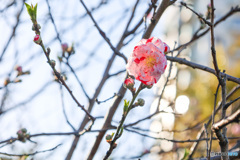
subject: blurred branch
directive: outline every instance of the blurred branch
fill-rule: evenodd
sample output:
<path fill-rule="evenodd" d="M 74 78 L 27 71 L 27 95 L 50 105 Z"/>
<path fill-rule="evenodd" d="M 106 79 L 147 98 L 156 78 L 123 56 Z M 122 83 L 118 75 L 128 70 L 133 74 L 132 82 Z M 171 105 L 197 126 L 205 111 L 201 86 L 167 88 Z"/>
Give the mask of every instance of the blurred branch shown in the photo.
<path fill-rule="evenodd" d="M 239 100 L 240 98 L 240 97 L 237 98 L 231 101 L 226 104 L 225 103 L 224 109 L 226 109 L 235 102 Z"/>
<path fill-rule="evenodd" d="M 97 104 L 100 104 L 108 101 L 109 100 L 113 99 L 114 97 L 121 96 L 116 93 L 113 93 L 115 94 L 111 97 L 105 100 L 101 101 L 100 102 L 97 98 L 96 100 Z"/>
<path fill-rule="evenodd" d="M 3 93 L 0 105 L 0 115 L 6 111 L 3 111 L 4 106 L 7 99 L 9 95 L 9 91 L 8 86 L 3 87 L 5 88 L 4 93 Z"/>
<path fill-rule="evenodd" d="M 209 138 L 193 139 L 182 140 L 170 139 L 158 137 L 149 136 L 149 135 L 141 133 L 137 131 L 129 129 L 124 129 L 127 131 L 138 134 L 138 135 L 148 138 L 158 140 L 162 140 L 171 142 L 176 143 L 188 143 L 197 142 L 204 141 L 208 141 L 211 139 Z M 239 139 L 240 137 L 228 137 L 228 139 Z M 211 140 L 218 140 L 218 138 L 214 138 Z"/>
<path fill-rule="evenodd" d="M 87 130 L 87 129 L 81 132 L 76 131 L 72 132 L 63 132 L 47 133 L 40 133 L 28 135 L 28 137 L 26 138 L 30 139 L 34 137 L 45 136 L 63 136 L 76 135 L 80 136 L 83 135 L 88 132 L 94 133 L 95 132 L 105 132 L 107 130 L 112 129 L 114 128 L 110 127 L 104 130 Z M 6 143 L 10 143 L 9 144 L 14 142 L 20 139 L 13 137 L 2 141 L 0 141 L 0 144 Z"/>
<path fill-rule="evenodd" d="M 214 95 L 215 96 L 214 101 L 214 107 L 212 115 L 212 126 L 215 122 L 215 113 L 216 115 L 215 111 L 216 112 L 217 98 L 220 85 L 219 83 L 216 90 L 216 91 Z M 208 160 L 210 159 L 210 155 L 212 146 L 212 141 L 213 133 L 211 129 L 210 134 L 210 143 L 209 152 L 208 150 L 207 156 Z"/>
<path fill-rule="evenodd" d="M 218 65 L 216 56 L 215 43 L 214 26 L 212 25 L 210 26 L 211 40 L 211 47 L 213 62 L 214 67 L 216 72 L 216 76 L 218 79 L 220 86 L 221 84 L 222 92 L 222 119 L 225 119 L 226 115 L 226 109 L 224 108 L 226 103 L 226 80 L 227 78 L 225 74 L 223 77 L 221 77 L 220 72 Z M 226 135 L 226 131 L 227 131 L 225 127 L 224 127 L 221 135 L 220 131 L 217 131 L 214 126 L 216 125 L 213 125 L 214 131 L 220 142 L 219 142 L 221 150 L 221 153 L 227 153 L 228 151 L 228 141 Z M 215 18 L 214 10 L 215 12 L 214 0 L 211 0 L 211 24 L 214 24 L 214 16 Z M 224 160 L 228 160 L 229 158 L 227 154 L 226 155 L 222 155 L 222 159 Z"/>
<path fill-rule="evenodd" d="M 37 151 L 32 153 L 24 154 L 12 154 L 1 152 L 0 153 L 0 154 L 8 156 L 15 156 L 19 157 L 26 156 L 31 156 L 41 153 L 52 151 L 56 149 L 63 144 L 58 144 L 58 145 L 50 149 L 45 150 L 41 151 Z"/>
<path fill-rule="evenodd" d="M 160 102 L 162 98 L 162 96 L 169 81 L 170 75 L 171 75 L 173 62 L 171 60 L 170 63 L 170 67 L 169 68 L 167 77 L 164 85 L 160 95 L 159 95 L 157 107 L 155 112 L 161 111 L 160 110 Z M 171 56 L 173 56 L 173 52 L 171 52 Z M 174 47 L 174 49 L 176 45 L 176 41 Z"/>
<path fill-rule="evenodd" d="M 0 13 L 3 12 L 10 7 L 16 4 L 16 0 L 14 0 L 10 3 L 4 8 L 0 10 Z"/>
<path fill-rule="evenodd" d="M 211 23 L 204 18 L 195 11 L 189 7 L 188 6 L 186 3 L 182 1 L 182 2 L 179 3 L 183 6 L 184 6 L 191 11 L 196 15 L 199 16 L 197 17 L 206 23 L 204 24 L 206 24 L 211 27 L 213 23 Z"/>
<path fill-rule="evenodd" d="M 204 129 L 205 134 L 205 138 L 209 139 L 208 138 L 207 126 L 205 122 L 204 127 L 205 131 Z M 207 156 L 209 152 L 209 144 L 207 139 L 206 141 L 206 152 Z M 209 140 L 212 141 L 212 140 L 211 136 Z"/>
<path fill-rule="evenodd" d="M 54 20 L 52 15 L 51 12 L 51 8 L 49 2 L 49 0 L 46 0 L 49 12 L 50 18 L 54 27 L 57 37 L 58 40 L 61 46 L 62 43 L 62 39 L 61 41 L 60 35 L 57 29 L 57 27 Z M 90 99 L 87 93 L 86 92 L 85 88 L 84 87 L 77 76 L 75 72 L 71 66 L 68 61 L 68 58 L 66 63 L 67 65 L 68 66 L 75 77 L 77 81 L 81 87 L 85 95 L 88 99 L 89 101 Z M 102 4 L 101 2 L 100 4 Z"/>
<path fill-rule="evenodd" d="M 229 12 L 228 12 L 218 20 L 214 23 L 214 27 L 215 27 L 223 21 L 227 19 L 229 17 L 235 13 L 240 12 L 240 9 L 237 5 L 236 7 L 232 7 Z M 188 42 L 177 47 L 177 48 L 173 50 L 171 51 L 181 50 L 185 48 L 189 45 L 203 36 L 210 31 L 210 28 L 207 29 L 207 30 L 198 35 L 192 37 L 192 39 Z"/>
<path fill-rule="evenodd" d="M 76 130 L 72 124 L 70 122 L 67 116 L 65 108 L 64 100 L 64 96 L 63 92 L 62 85 L 60 85 L 60 89 L 61 99 L 62 107 L 64 116 L 67 123 L 73 130 L 73 131 L 77 131 Z"/>
<path fill-rule="evenodd" d="M 71 65 L 69 63 L 67 59 L 66 65 L 70 68 L 70 69 L 72 73 L 76 79 L 78 83 L 82 89 L 84 93 L 88 100 L 89 102 L 90 100 L 90 98 L 85 89 L 83 85 L 78 77 L 75 72 Z"/>
<path fill-rule="evenodd" d="M 222 107 L 222 101 L 218 106 L 213 114 L 215 115 L 211 115 L 209 118 L 208 122 L 206 124 L 207 128 L 209 126 L 212 120 L 212 119 L 218 112 Z M 191 159 L 194 154 L 199 143 L 197 141 L 195 144 L 194 142 L 190 149 L 189 159 Z M 235 87 L 227 94 L 226 99 L 229 99 L 232 95 L 238 91 L 239 88 L 240 90 L 240 85 L 239 85 Z M 204 127 L 202 127 L 202 129 L 198 132 L 197 137 L 197 139 L 201 139 L 201 138 L 203 135 L 204 131 Z"/>
<path fill-rule="evenodd" d="M 141 19 L 135 26 L 132 30 L 128 31 L 126 29 L 125 35 L 127 36 L 135 33 L 137 30 L 142 24 L 144 20 L 144 18 L 141 18 Z M 153 5 L 149 6 L 149 7 L 145 13 L 146 14 L 142 17 L 145 17 L 149 14 L 153 7 L 151 6 Z"/>
<path fill-rule="evenodd" d="M 24 6 L 24 4 L 25 0 L 23 0 L 22 5 L 20 10 L 17 14 L 16 19 L 16 23 L 12 30 L 11 36 L 9 38 L 6 45 L 5 46 L 0 56 L 0 62 L 1 62 L 4 55 L 12 39 L 15 35 L 16 30 L 20 22 L 20 17 L 22 13 Z"/>
<path fill-rule="evenodd" d="M 215 43 L 214 27 L 213 25 L 210 25 L 211 41 L 211 49 L 212 53 L 213 63 L 216 73 L 216 75 L 218 79 L 220 84 L 222 85 L 221 80 L 220 71 L 218 65 L 216 56 Z M 211 23 L 214 24 L 214 16 L 215 18 L 214 9 L 215 11 L 213 0 L 211 0 Z"/>
<path fill-rule="evenodd" d="M 139 120 L 135 122 L 125 125 L 124 127 L 132 126 L 137 124 L 148 119 L 150 119 L 154 116 L 160 113 L 170 113 L 176 115 L 181 115 L 173 112 L 172 112 L 158 111 L 156 112 L 153 113 L 153 114 L 146 116 L 146 117 Z"/>
<path fill-rule="evenodd" d="M 29 103 L 33 100 L 41 93 L 47 89 L 49 85 L 50 85 L 54 82 L 52 81 L 50 81 L 46 83 L 41 87 L 40 88 L 40 89 L 33 94 L 27 99 L 17 104 L 12 107 L 10 107 L 4 111 L 2 111 L 1 110 L 0 115 L 3 114 L 4 114 L 15 109 L 27 104 L 28 103 Z"/>
<path fill-rule="evenodd" d="M 47 49 L 47 52 L 44 45 L 42 42 L 42 40 L 40 44 L 40 45 L 43 51 L 44 52 L 47 59 L 47 61 L 52 69 L 54 73 L 63 86 L 66 88 L 72 98 L 78 106 L 79 107 L 83 110 L 92 121 L 94 121 L 94 117 L 85 109 L 83 105 L 81 105 L 74 95 L 71 90 L 66 83 L 60 74 L 55 68 L 55 65 L 52 65 L 52 63 L 49 56 L 50 54 L 50 48 Z M 37 30 L 37 29 L 38 28 L 34 29 Z M 39 30 L 38 32 L 40 33 Z"/>
<path fill-rule="evenodd" d="M 115 73 L 111 74 L 108 76 L 109 78 L 120 74 L 127 71 L 125 70 L 127 69 L 122 69 L 124 70 L 121 70 Z"/>
<path fill-rule="evenodd" d="M 57 38 L 60 43 L 61 45 L 62 43 L 62 42 L 60 38 L 60 35 L 57 29 L 55 22 L 51 13 L 51 8 L 49 4 L 49 1 L 47 0 L 46 1 L 47 4 L 50 17 L 51 20 L 55 30 L 57 37 Z"/>
<path fill-rule="evenodd" d="M 125 55 L 124 57 L 124 54 L 120 53 L 119 50 L 114 47 L 110 41 L 110 40 L 99 26 L 93 17 L 91 13 L 83 1 L 84 0 L 80 0 L 81 3 L 85 9 L 88 15 L 89 15 L 95 26 L 99 32 L 100 34 L 103 38 L 108 44 L 113 51 L 114 53 L 123 58 L 126 63 L 127 63 L 127 59 Z"/>
<path fill-rule="evenodd" d="M 167 56 L 167 59 L 174 62 L 178 62 L 179 64 L 183 64 L 193 68 L 194 69 L 196 68 L 201 70 L 206 71 L 215 75 L 216 75 L 216 71 L 213 69 L 206 66 L 202 65 L 189 61 L 184 58 L 180 58 L 176 57 Z M 227 80 L 232 81 L 236 83 L 240 84 L 240 78 L 234 77 L 225 73 L 221 72 L 219 73 L 222 78 L 225 74 L 227 78 Z"/>
<path fill-rule="evenodd" d="M 240 121 L 239 117 L 240 119 L 240 109 L 237 110 L 237 111 L 230 116 L 226 118 L 225 118 L 218 122 L 214 124 L 213 123 L 212 129 L 219 141 L 219 144 L 221 149 L 221 153 L 228 153 L 228 138 L 226 136 L 226 132 L 225 134 L 223 130 L 223 133 L 221 133 L 221 129 L 224 129 L 227 125 L 231 123 L 236 122 L 238 123 Z M 222 157 L 223 160 L 227 160 L 229 159 L 228 154 L 223 154 Z"/>
<path fill-rule="evenodd" d="M 151 21 L 150 25 L 148 26 L 146 31 L 145 32 L 143 36 L 143 39 L 148 39 L 150 37 L 153 30 L 157 24 L 161 17 L 164 12 L 168 6 L 172 5 L 176 0 L 162 0 L 162 1 L 159 7 L 158 8 L 158 9 Z"/>

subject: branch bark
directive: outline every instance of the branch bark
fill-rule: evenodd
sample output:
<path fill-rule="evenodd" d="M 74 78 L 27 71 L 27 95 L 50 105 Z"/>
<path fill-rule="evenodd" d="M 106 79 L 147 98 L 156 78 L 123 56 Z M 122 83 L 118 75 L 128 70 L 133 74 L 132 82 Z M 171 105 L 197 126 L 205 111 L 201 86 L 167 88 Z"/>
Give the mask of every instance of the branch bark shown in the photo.
<path fill-rule="evenodd" d="M 237 111 L 227 118 L 226 119 L 222 119 L 222 120 L 216 123 L 212 126 L 212 130 L 215 134 L 219 141 L 220 149 L 221 147 L 222 158 L 224 160 L 228 160 L 229 158 L 227 152 L 228 154 L 228 140 L 225 134 L 223 133 L 221 133 L 221 129 L 225 128 L 228 124 L 235 122 L 239 122 L 240 114 L 240 109 L 237 110 Z"/>
<path fill-rule="evenodd" d="M 162 1 L 155 15 L 151 21 L 150 25 L 148 27 L 143 36 L 143 39 L 148 39 L 151 35 L 153 30 L 157 24 L 162 15 L 168 6 L 174 3 L 177 0 L 162 0 Z"/>

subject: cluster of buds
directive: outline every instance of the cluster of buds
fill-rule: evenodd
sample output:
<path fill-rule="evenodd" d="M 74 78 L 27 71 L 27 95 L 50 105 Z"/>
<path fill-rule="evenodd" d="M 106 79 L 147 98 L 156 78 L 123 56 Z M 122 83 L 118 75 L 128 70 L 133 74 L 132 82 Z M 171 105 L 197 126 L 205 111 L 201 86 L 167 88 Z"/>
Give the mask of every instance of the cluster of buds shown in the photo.
<path fill-rule="evenodd" d="M 110 145 L 112 143 L 112 139 L 114 135 L 114 133 L 110 134 L 112 135 L 108 134 L 107 134 L 105 138 L 106 139 L 106 143 L 107 141 Z M 114 142 L 113 148 L 116 148 L 117 146 L 116 142 L 115 144 Z"/>
<path fill-rule="evenodd" d="M 23 71 L 22 66 L 17 66 L 19 65 L 15 66 L 15 70 L 17 71 L 17 77 L 23 75 L 29 75 L 30 73 L 30 71 Z"/>
<path fill-rule="evenodd" d="M 9 77 L 8 77 L 4 80 L 3 84 L 5 87 L 9 85 L 11 83 L 18 83 L 22 82 L 22 80 L 17 78 L 15 78 L 15 79 L 11 81 Z"/>
<path fill-rule="evenodd" d="M 17 132 L 18 140 L 22 142 L 26 142 L 27 139 L 29 139 L 29 134 L 27 133 L 27 129 L 25 128 L 23 128 L 18 131 Z"/>
<path fill-rule="evenodd" d="M 15 79 L 12 80 L 11 81 L 9 77 L 6 78 L 4 82 L 4 86 L 6 86 L 11 83 L 17 83 L 22 82 L 22 80 L 17 78 L 20 76 L 25 75 L 29 75 L 30 73 L 30 71 L 23 71 L 22 66 L 20 66 L 16 65 L 14 69 L 17 71 L 17 75 Z"/>
<path fill-rule="evenodd" d="M 134 80 L 135 79 L 130 78 L 126 78 L 128 79 L 125 79 L 124 83 L 124 87 L 128 89 L 133 93 L 135 93 L 136 89 L 137 88 L 134 88 L 135 83 Z"/>
<path fill-rule="evenodd" d="M 67 43 L 64 43 L 61 45 L 62 49 L 62 57 L 65 57 L 65 53 L 68 53 L 68 57 L 73 54 L 75 53 L 74 46 L 74 44 L 73 44 L 70 46 L 69 47 Z"/>
<path fill-rule="evenodd" d="M 6 86 L 10 84 L 11 83 L 18 83 L 22 82 L 22 80 L 17 78 L 12 81 L 9 79 L 9 77 L 5 79 L 3 84 L 5 85 L 3 86 Z"/>

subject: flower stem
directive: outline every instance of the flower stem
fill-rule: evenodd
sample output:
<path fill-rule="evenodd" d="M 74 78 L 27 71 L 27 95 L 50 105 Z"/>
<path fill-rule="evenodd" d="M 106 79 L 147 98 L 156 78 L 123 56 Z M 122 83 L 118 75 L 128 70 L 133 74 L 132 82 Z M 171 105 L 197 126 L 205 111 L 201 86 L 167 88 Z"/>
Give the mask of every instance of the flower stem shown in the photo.
<path fill-rule="evenodd" d="M 107 152 L 106 157 L 105 155 L 104 160 L 105 160 L 109 157 L 111 153 L 114 148 L 115 145 L 114 145 L 117 139 L 121 137 L 122 133 L 123 132 L 119 132 L 123 129 L 121 129 L 128 114 L 133 107 L 134 102 L 141 90 L 145 88 L 143 84 L 144 83 L 141 83 L 137 91 L 136 92 L 133 96 L 127 111 L 125 114 L 123 111 L 122 118 L 118 127 L 117 128 L 116 134 L 115 135 L 110 145 L 110 147 L 108 151 Z"/>

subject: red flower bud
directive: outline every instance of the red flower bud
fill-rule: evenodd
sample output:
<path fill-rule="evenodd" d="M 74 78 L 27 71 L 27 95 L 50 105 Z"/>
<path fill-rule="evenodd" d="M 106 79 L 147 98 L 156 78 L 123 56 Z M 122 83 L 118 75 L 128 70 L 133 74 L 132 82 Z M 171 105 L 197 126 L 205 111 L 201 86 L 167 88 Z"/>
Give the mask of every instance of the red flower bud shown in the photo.
<path fill-rule="evenodd" d="M 40 35 L 37 34 L 36 36 L 35 34 L 34 41 L 36 44 L 40 44 L 42 41 Z"/>
<path fill-rule="evenodd" d="M 135 83 L 133 79 L 131 78 L 127 78 L 124 82 L 124 86 L 129 89 L 132 89 Z"/>
<path fill-rule="evenodd" d="M 22 73 L 22 67 L 20 66 L 16 66 L 15 69 L 17 71 L 21 73 Z"/>

